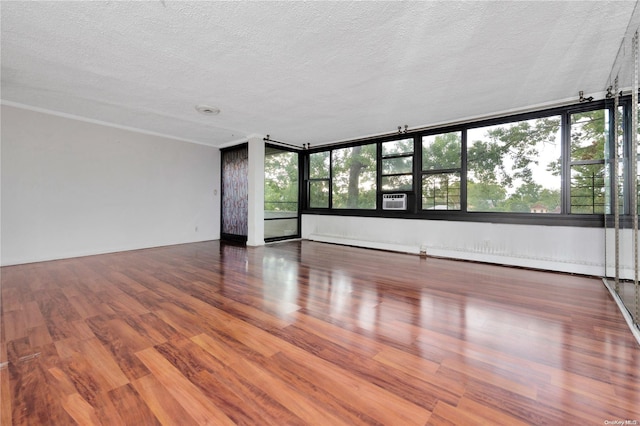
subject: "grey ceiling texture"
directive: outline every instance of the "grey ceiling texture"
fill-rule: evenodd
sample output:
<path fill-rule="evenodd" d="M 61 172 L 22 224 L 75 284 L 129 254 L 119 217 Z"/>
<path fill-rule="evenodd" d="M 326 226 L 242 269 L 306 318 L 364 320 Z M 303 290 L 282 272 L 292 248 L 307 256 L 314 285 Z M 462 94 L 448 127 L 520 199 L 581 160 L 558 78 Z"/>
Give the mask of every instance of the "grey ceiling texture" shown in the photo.
<path fill-rule="evenodd" d="M 25 2 L 1 1 L 1 96 L 3 103 L 44 110 L 213 146 L 226 146 L 256 134 L 295 144 L 322 144 L 393 131 L 397 126 L 424 127 L 577 99 L 579 90 L 589 94 L 602 94 L 635 6 L 636 1 L 480 2 L 189 2 L 167 0 L 143 2 Z M 218 115 L 202 115 L 195 110 L 198 104 L 221 109 Z"/>

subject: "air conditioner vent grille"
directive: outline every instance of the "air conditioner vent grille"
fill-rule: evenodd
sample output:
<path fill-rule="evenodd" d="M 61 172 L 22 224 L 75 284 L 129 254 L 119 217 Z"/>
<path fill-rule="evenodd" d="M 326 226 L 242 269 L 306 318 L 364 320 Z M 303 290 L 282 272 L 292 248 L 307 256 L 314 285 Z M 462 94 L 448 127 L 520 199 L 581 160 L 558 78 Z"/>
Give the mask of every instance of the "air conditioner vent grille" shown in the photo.
<path fill-rule="evenodd" d="M 406 210 L 407 203 L 406 202 L 406 194 L 383 194 L 383 207 L 382 205 L 383 210 Z"/>

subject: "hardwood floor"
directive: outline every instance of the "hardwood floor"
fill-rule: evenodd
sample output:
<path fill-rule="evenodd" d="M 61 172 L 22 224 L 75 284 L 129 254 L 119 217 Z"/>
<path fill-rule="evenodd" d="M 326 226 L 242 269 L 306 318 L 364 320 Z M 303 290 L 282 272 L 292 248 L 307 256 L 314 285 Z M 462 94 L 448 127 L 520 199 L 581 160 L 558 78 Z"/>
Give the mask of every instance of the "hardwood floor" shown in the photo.
<path fill-rule="evenodd" d="M 1 424 L 102 424 L 106 425 L 201 424 L 287 425 L 292 424 L 339 425 L 378 424 L 391 425 L 460 424 L 522 425 L 529 424 L 603 424 L 607 421 L 636 421 L 640 425 L 640 349 L 600 279 L 445 260 L 302 241 L 248 249 L 215 241 L 2 268 L 2 336 L 0 340 Z"/>

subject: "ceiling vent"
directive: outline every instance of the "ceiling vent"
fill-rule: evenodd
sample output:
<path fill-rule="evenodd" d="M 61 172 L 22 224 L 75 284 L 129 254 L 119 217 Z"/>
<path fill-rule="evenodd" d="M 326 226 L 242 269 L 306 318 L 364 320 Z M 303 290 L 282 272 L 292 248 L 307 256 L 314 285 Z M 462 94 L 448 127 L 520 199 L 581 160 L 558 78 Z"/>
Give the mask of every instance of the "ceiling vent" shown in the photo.
<path fill-rule="evenodd" d="M 195 108 L 198 112 L 204 115 L 217 115 L 221 112 L 219 108 L 205 105 L 197 105 Z"/>

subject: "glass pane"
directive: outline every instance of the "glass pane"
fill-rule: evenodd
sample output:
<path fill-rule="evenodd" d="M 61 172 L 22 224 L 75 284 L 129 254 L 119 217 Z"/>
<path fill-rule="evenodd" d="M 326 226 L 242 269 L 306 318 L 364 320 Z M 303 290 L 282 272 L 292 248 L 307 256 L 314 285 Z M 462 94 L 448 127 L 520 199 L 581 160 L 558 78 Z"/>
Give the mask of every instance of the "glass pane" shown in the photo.
<path fill-rule="evenodd" d="M 310 167 L 309 172 L 309 179 L 318 179 L 329 178 L 329 167 L 330 169 L 329 160 L 329 151 L 322 152 L 313 153 L 309 155 L 309 163 Z"/>
<path fill-rule="evenodd" d="M 613 177 L 611 171 L 613 168 L 613 161 L 604 167 L 605 176 L 604 174 L 605 208 L 606 215 L 614 213 L 612 210 L 612 202 L 611 202 L 613 195 L 611 188 L 613 188 L 612 183 Z M 618 213 L 623 215 L 625 206 L 624 193 L 624 163 L 621 158 L 618 163 L 618 173 L 617 177 L 618 193 Z"/>
<path fill-rule="evenodd" d="M 591 164 L 587 165 L 575 165 L 571 167 L 571 188 L 570 197 L 571 203 L 570 212 L 576 214 L 603 214 L 605 211 L 605 168 L 604 164 Z"/>
<path fill-rule="evenodd" d="M 395 158 L 388 158 L 382 160 L 382 174 L 391 174 L 408 173 L 412 173 L 413 169 L 413 157 L 397 157 Z"/>
<path fill-rule="evenodd" d="M 447 173 L 423 175 L 422 180 L 422 210 L 460 210 L 460 174 L 456 172 L 452 173 Z"/>
<path fill-rule="evenodd" d="M 399 154 L 409 154 L 413 153 L 414 149 L 414 144 L 413 139 L 409 138 L 409 139 L 398 140 L 394 141 L 382 142 L 382 156 L 387 156 Z"/>
<path fill-rule="evenodd" d="M 624 118 L 624 109 L 621 105 L 618 110 L 617 133 L 618 137 L 617 144 L 618 156 L 623 157 L 624 133 L 623 116 Z M 613 157 L 613 152 L 612 154 L 608 157 Z"/>
<path fill-rule="evenodd" d="M 309 204 L 310 208 L 329 208 L 329 180 L 323 180 L 321 181 L 313 181 L 309 182 Z"/>
<path fill-rule="evenodd" d="M 412 190 L 413 186 L 413 175 L 398 175 L 396 176 L 383 176 L 381 184 L 382 184 L 382 191 L 408 191 Z"/>
<path fill-rule="evenodd" d="M 617 138 L 616 145 L 618 156 L 618 172 L 616 176 L 618 187 L 618 214 L 624 214 L 625 206 L 625 198 L 624 171 L 625 167 L 624 150 L 624 107 L 619 105 L 615 119 L 617 130 Z M 608 161 L 605 171 L 605 209 L 607 214 L 613 213 L 612 208 L 613 187 L 612 183 L 614 175 L 611 171 L 613 168 L 613 159 L 615 152 L 609 149 L 609 144 L 605 142 L 605 157 Z M 605 132 L 612 132 L 612 128 L 611 123 L 615 117 L 609 117 L 608 109 L 605 115 Z M 607 133 L 606 138 L 614 136 Z"/>
<path fill-rule="evenodd" d="M 467 202 L 469 211 L 488 211 L 518 213 L 560 213 L 561 165 L 561 145 L 560 116 L 548 117 L 473 129 L 468 130 L 467 159 Z"/>
<path fill-rule="evenodd" d="M 298 154 L 294 152 L 268 147 L 265 151 L 265 158 L 264 162 L 265 170 L 264 202 L 265 214 L 265 218 L 270 217 L 270 212 L 284 213 L 289 216 L 297 217 L 298 207 L 298 196 L 299 192 L 298 183 Z"/>
<path fill-rule="evenodd" d="M 265 239 L 274 238 L 290 237 L 294 237 L 298 235 L 298 218 L 290 218 L 288 219 L 266 220 L 265 219 L 264 228 Z"/>
<path fill-rule="evenodd" d="M 571 143 L 570 147 L 571 153 L 570 161 L 599 160 L 604 158 L 606 135 L 606 125 L 609 120 L 605 120 L 606 110 L 596 110 L 571 115 Z"/>
<path fill-rule="evenodd" d="M 636 170 L 637 174 L 636 185 L 637 197 L 636 212 L 639 216 L 640 214 L 640 156 L 639 159 L 636 163 L 636 167 L 638 168 Z"/>
<path fill-rule="evenodd" d="M 333 208 L 370 209 L 376 209 L 376 179 L 377 175 L 376 144 L 370 144 L 334 150 L 332 152 L 332 174 L 333 178 L 332 185 Z"/>
<path fill-rule="evenodd" d="M 457 168 L 461 168 L 461 153 L 462 141 L 461 132 L 450 132 L 441 134 L 426 136 L 422 137 L 422 170 L 426 171 L 431 170 Z"/>

